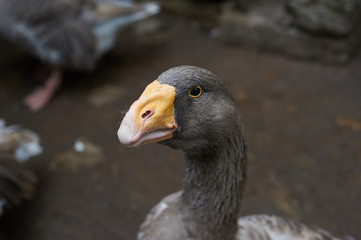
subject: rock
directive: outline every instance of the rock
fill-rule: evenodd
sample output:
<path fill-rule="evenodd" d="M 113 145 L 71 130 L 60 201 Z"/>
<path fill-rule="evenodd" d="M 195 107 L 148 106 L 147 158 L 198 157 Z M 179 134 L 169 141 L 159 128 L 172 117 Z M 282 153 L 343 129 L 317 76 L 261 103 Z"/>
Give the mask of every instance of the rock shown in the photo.
<path fill-rule="evenodd" d="M 359 14 L 361 2 L 360 0 L 291 0 L 286 3 L 294 17 L 294 24 L 301 28 L 314 33 L 327 33 L 335 35 L 342 36 L 350 34 L 360 19 L 361 15 Z"/>
<path fill-rule="evenodd" d="M 220 19 L 219 27 L 220 33 L 218 38 L 221 42 L 248 47 L 252 47 L 264 51 L 269 51 L 299 58 L 318 60 L 334 63 L 341 63 L 349 60 L 358 48 L 361 36 L 361 31 L 356 31 L 351 33 L 347 36 L 340 36 L 336 37 L 325 34 L 313 34 L 300 28 L 295 25 L 293 16 L 287 9 L 283 1 L 275 1 L 269 2 L 266 1 L 254 6 L 246 12 L 241 12 L 231 8 L 224 8 L 223 12 Z"/>

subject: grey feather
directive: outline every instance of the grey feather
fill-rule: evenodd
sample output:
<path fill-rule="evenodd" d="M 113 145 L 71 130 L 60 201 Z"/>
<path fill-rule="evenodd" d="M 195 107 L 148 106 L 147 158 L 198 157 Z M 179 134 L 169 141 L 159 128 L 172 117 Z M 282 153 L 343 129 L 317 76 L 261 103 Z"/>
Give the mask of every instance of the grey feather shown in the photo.
<path fill-rule="evenodd" d="M 36 177 L 30 170 L 25 168 L 20 162 L 26 161 L 29 158 L 42 152 L 41 151 L 40 139 L 37 134 L 27 129 L 22 128 L 17 125 L 6 126 L 5 120 L 0 119 L 0 216 L 4 209 L 8 209 L 17 205 L 20 204 L 23 199 L 29 199 L 34 195 L 35 191 Z"/>
<path fill-rule="evenodd" d="M 0 34 L 14 43 L 20 46 L 31 54 L 52 65 L 71 68 L 79 70 L 89 70 L 93 68 L 98 58 L 105 52 L 112 48 L 114 44 L 117 31 L 123 27 L 133 22 L 158 13 L 159 9 L 158 5 L 154 3 L 141 5 L 135 4 L 128 1 L 102 0 L 6 0 L 0 0 Z M 112 9 L 112 11 L 103 11 L 106 10 Z"/>
<path fill-rule="evenodd" d="M 28 170 L 23 167 L 18 163 L 11 159 L 0 159 L 0 216 L 4 208 L 7 209 L 15 206 L 19 204 L 24 199 L 30 199 L 35 192 L 35 188 L 36 178 L 34 174 L 29 170 Z"/>

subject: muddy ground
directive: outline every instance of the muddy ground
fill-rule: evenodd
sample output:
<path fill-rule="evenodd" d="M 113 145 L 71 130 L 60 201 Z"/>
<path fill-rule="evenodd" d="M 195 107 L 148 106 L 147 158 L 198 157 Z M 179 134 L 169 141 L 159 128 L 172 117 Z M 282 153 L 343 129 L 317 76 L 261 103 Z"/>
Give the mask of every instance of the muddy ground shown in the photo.
<path fill-rule="evenodd" d="M 22 104 L 22 98 L 34 88 L 37 83 L 29 80 L 37 64 L 30 56 L 5 65 L 0 71 L 0 116 L 10 124 L 20 124 L 39 133 L 45 151 L 26 163 L 38 176 L 37 193 L 34 199 L 6 213 L 0 220 L 0 228 L 4 239 L 29 240 L 92 240 L 135 239 L 138 227 L 151 207 L 166 195 L 179 190 L 182 186 L 184 166 L 182 153 L 157 144 L 142 147 L 138 149 L 127 149 L 119 145 L 116 132 L 125 110 L 140 94 L 145 86 L 165 70 L 171 67 L 184 64 L 201 66 L 210 70 L 222 78 L 231 89 L 243 114 L 247 132 L 249 151 L 249 176 L 241 214 L 267 213 L 290 217 L 311 225 L 316 225 L 341 236 L 349 235 L 357 239 L 361 238 L 361 78 L 360 56 L 343 65 L 334 65 L 288 58 L 258 51 L 225 45 L 210 37 L 209 32 L 199 27 L 197 22 L 168 16 L 168 25 L 159 36 L 142 37 L 141 41 L 121 46 L 101 60 L 96 70 L 90 73 L 67 72 L 61 89 L 45 110 L 36 114 L 29 112 Z M 75 153 L 73 146 L 79 138 L 92 144 L 88 153 Z"/>

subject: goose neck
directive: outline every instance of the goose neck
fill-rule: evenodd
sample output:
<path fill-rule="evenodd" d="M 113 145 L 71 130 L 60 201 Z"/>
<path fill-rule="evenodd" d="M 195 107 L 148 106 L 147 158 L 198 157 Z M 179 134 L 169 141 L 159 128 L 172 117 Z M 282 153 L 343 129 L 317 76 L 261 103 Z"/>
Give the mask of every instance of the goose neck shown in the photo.
<path fill-rule="evenodd" d="M 182 207 L 185 211 L 185 221 L 189 231 L 194 234 L 194 239 L 231 239 L 234 235 L 237 229 L 237 223 L 246 176 L 246 148 L 244 136 L 241 134 L 235 134 L 217 146 L 212 146 L 206 151 L 196 154 L 192 154 L 186 153 L 186 181 L 181 201 Z M 197 234 L 201 234 L 198 238 Z"/>

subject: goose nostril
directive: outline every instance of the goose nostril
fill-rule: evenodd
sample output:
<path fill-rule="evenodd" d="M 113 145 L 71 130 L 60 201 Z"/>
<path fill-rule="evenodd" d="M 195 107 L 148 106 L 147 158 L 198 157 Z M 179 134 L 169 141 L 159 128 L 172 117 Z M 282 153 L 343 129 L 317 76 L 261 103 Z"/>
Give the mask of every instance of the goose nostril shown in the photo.
<path fill-rule="evenodd" d="M 146 119 L 150 118 L 153 114 L 153 112 L 149 110 L 148 110 L 144 112 L 141 116 L 142 119 Z"/>

